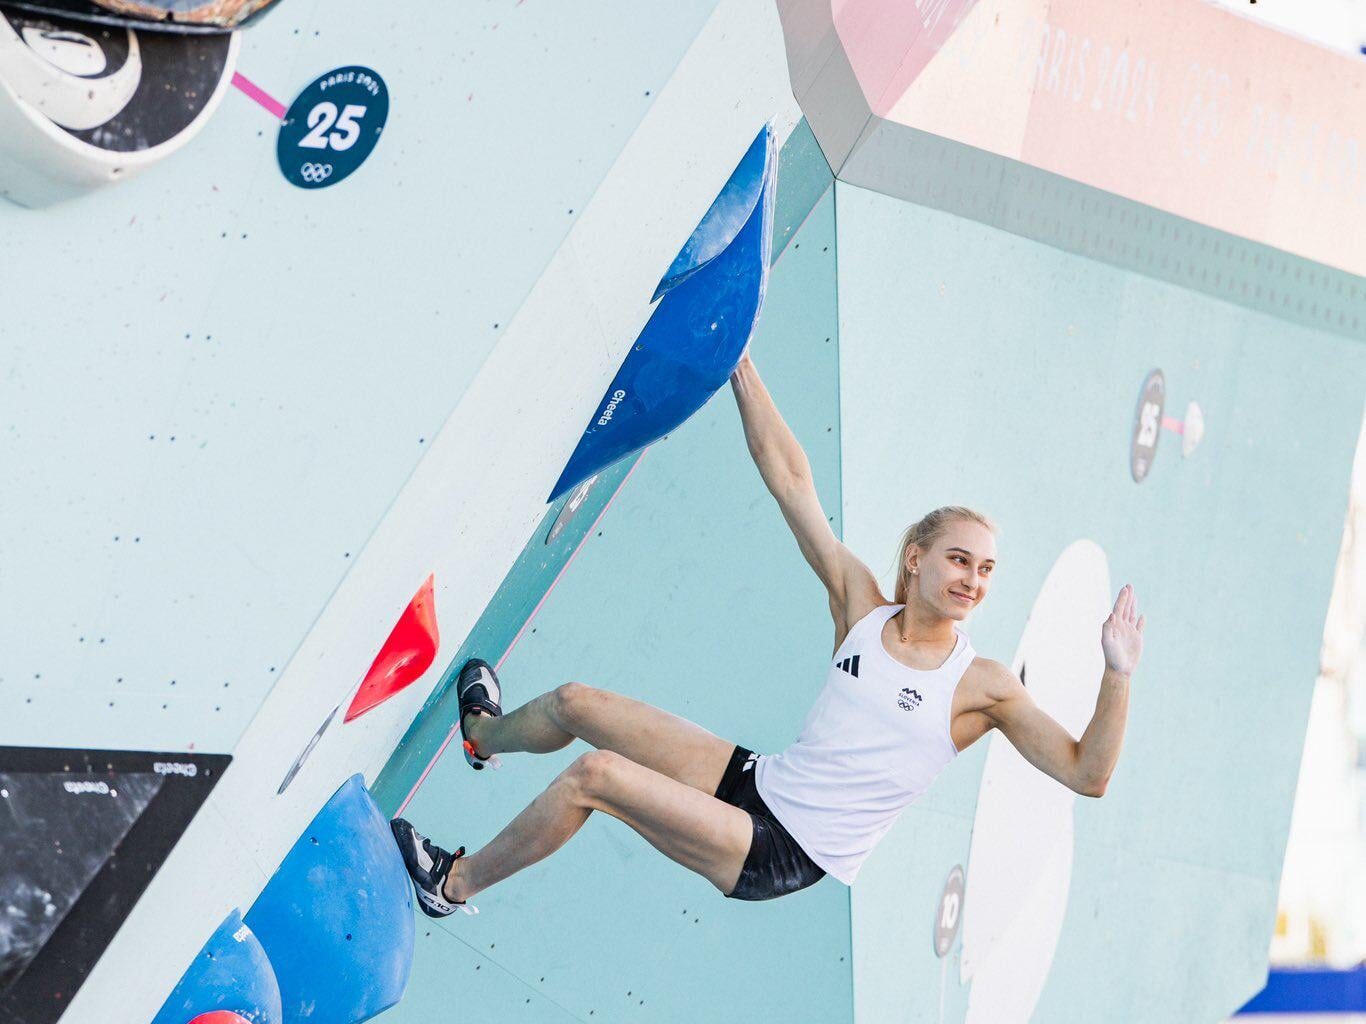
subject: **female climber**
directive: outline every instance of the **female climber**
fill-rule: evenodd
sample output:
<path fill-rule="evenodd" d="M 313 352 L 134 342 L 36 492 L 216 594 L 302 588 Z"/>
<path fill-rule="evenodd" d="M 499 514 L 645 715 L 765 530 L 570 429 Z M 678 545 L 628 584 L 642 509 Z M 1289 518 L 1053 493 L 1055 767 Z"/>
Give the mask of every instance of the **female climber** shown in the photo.
<path fill-rule="evenodd" d="M 827 589 L 835 629 L 833 662 L 796 741 L 780 754 L 758 755 L 681 718 L 629 697 L 576 682 L 566 683 L 504 715 L 499 681 L 488 664 L 475 658 L 462 669 L 456 685 L 466 757 L 475 768 L 497 753 L 558 751 L 579 738 L 596 749 L 580 756 L 488 844 L 473 854 L 439 848 L 400 817 L 391 824 L 425 914 L 475 913 L 469 898 L 560 848 L 597 809 L 627 823 L 663 854 L 703 876 L 729 898 L 770 900 L 807 887 L 828 873 L 851 886 L 864 859 L 901 813 L 954 757 L 994 728 L 1000 730 L 1030 763 L 1079 794 L 1101 797 L 1116 765 L 1125 726 L 1130 678 L 1140 660 L 1144 624 L 1131 586 L 1124 586 L 1099 631 L 1105 666 L 1093 717 L 1078 741 L 1036 704 L 1008 666 L 976 655 L 960 625 L 988 593 L 996 563 L 995 527 L 979 513 L 957 505 L 934 510 L 908 528 L 901 539 L 894 599 L 888 602 L 872 572 L 834 536 L 818 499 L 806 455 L 775 407 L 748 354 L 730 377 L 750 452 L 805 557 Z"/>

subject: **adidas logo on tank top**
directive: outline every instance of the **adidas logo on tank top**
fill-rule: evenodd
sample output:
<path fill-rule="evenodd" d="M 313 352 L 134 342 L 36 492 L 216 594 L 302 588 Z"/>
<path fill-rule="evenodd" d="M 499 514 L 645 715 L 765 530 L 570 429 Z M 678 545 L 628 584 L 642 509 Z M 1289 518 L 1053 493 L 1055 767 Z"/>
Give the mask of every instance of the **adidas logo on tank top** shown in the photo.
<path fill-rule="evenodd" d="M 864 859 L 899 816 L 957 754 L 949 731 L 953 691 L 976 655 L 964 631 L 955 624 L 956 645 L 944 663 L 934 670 L 916 670 L 894 659 L 882 643 L 882 628 L 904 605 L 892 604 L 874 609 L 852 627 L 834 657 L 826 681 L 794 742 L 780 754 L 759 756 L 755 771 L 755 787 L 774 815 L 821 868 L 851 886 Z"/>

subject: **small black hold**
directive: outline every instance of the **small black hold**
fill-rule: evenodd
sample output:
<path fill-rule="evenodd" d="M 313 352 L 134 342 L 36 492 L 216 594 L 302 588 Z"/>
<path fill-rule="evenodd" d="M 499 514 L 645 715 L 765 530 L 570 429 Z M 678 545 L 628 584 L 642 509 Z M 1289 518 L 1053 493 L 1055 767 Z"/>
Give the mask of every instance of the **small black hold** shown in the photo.
<path fill-rule="evenodd" d="M 347 933 L 345 937 L 346 941 L 352 941 L 352 935 L 351 933 Z"/>
<path fill-rule="evenodd" d="M 314 845 L 318 845 L 318 841 L 316 837 L 311 836 L 310 838 L 310 842 Z"/>

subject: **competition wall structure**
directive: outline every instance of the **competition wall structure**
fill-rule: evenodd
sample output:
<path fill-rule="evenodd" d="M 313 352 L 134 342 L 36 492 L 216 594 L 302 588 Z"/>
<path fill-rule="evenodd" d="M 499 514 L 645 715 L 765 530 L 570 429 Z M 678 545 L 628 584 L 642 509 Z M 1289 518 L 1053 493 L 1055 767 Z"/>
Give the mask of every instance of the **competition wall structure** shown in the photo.
<path fill-rule="evenodd" d="M 232 757 L 60 1018 L 152 1020 L 200 949 L 268 920 L 261 893 L 290 895 L 318 824 L 344 795 L 356 821 L 400 810 L 445 844 L 478 847 L 586 747 L 474 774 L 451 746 L 450 674 L 472 653 L 498 664 L 510 706 L 572 678 L 632 694 L 760 751 L 790 743 L 819 687 L 831 637 L 824 597 L 751 465 L 733 402 L 723 393 L 670 435 L 549 504 L 544 501 L 651 311 L 655 287 L 765 121 L 780 151 L 770 281 L 752 352 L 807 454 L 835 531 L 889 583 L 897 530 L 932 506 L 962 501 L 1002 524 L 1000 576 L 970 628 L 979 651 L 1015 665 L 1043 705 L 1079 733 L 1100 677 L 1094 633 L 1121 583 L 1134 582 L 1150 623 L 1121 766 L 1104 801 L 1076 801 L 992 737 L 965 753 L 883 841 L 852 891 L 830 880 L 771 905 L 731 902 L 601 814 L 557 855 L 483 895 L 479 917 L 417 918 L 404 995 L 380 1020 L 429 1020 L 435 1011 L 531 1020 L 660 1020 L 737 1014 L 799 1020 L 1221 1019 L 1261 988 L 1303 731 L 1366 385 L 1366 290 L 1356 248 L 1366 189 L 1338 97 L 1360 86 L 1361 67 L 1190 0 L 1152 0 L 1101 16 L 1073 3 L 682 3 L 666 11 L 505 5 L 454 14 L 442 33 L 342 0 L 315 11 L 287 3 L 239 40 L 240 85 L 189 144 L 136 179 L 42 210 L 0 205 L 5 264 L 1 447 L 13 501 L 0 504 L 0 745 Z M 343 182 L 306 182 L 276 147 L 279 120 L 348 66 L 382 76 L 389 116 Z M 437 653 L 425 673 L 400 679 L 407 644 Z"/>

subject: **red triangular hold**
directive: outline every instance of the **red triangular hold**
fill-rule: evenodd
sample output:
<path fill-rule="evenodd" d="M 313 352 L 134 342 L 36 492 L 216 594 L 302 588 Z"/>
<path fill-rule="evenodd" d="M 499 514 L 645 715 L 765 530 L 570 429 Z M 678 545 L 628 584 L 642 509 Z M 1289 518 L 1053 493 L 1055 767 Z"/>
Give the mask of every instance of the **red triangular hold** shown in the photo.
<path fill-rule="evenodd" d="M 438 628 L 434 608 L 434 575 L 430 575 L 406 608 L 375 659 L 344 716 L 344 722 L 349 722 L 388 699 L 418 679 L 433 663 L 439 644 Z"/>

